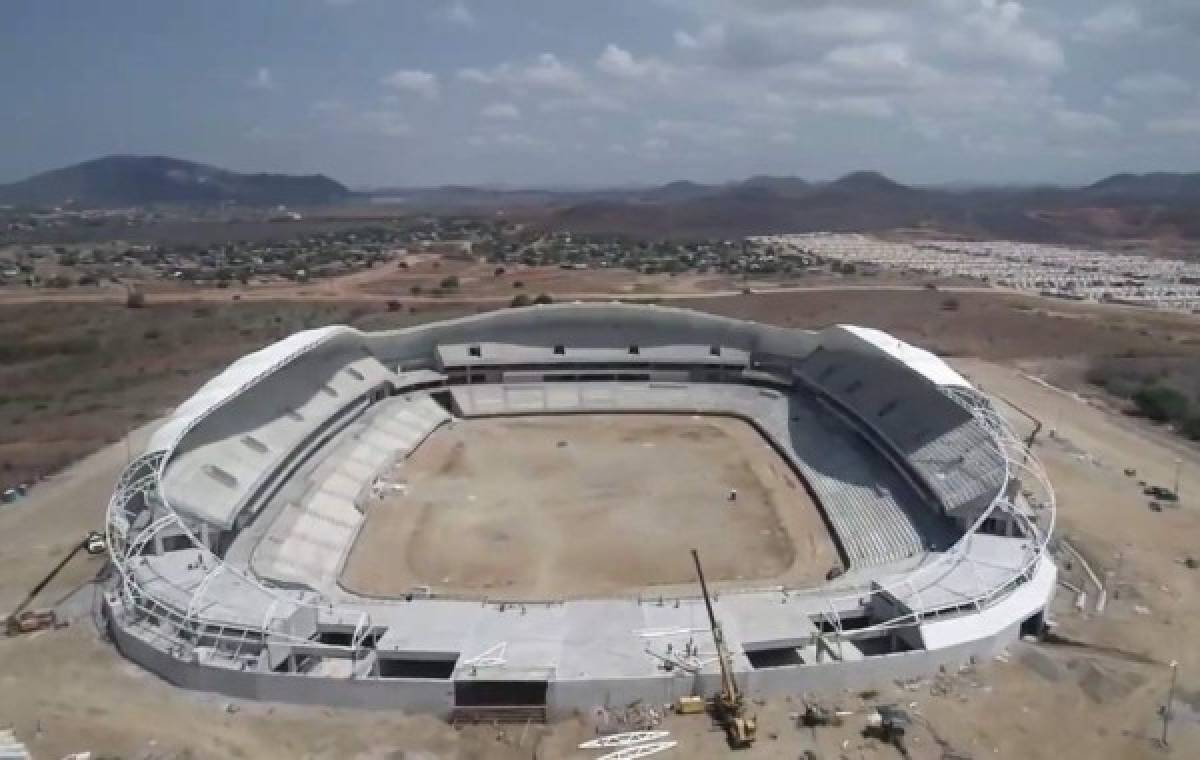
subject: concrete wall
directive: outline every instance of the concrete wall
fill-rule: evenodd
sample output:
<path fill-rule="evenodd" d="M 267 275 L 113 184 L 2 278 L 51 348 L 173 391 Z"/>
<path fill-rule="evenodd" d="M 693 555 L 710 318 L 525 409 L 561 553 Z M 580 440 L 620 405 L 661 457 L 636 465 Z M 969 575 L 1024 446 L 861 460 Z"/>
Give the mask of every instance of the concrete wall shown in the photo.
<path fill-rule="evenodd" d="M 120 653 L 175 685 L 188 689 L 218 693 L 237 698 L 354 708 L 391 709 L 449 717 L 454 705 L 454 685 L 452 680 L 395 679 L 343 679 L 234 670 L 178 660 L 121 627 L 109 624 L 110 633 Z M 935 651 L 914 651 L 869 657 L 851 662 L 832 662 L 745 671 L 735 675 L 749 698 L 817 693 L 884 686 L 893 681 L 931 675 L 941 666 L 956 667 L 973 659 L 990 659 L 1019 636 L 1019 620 L 991 636 Z M 710 673 L 698 675 L 677 671 L 652 677 L 551 680 L 548 692 L 549 714 L 554 720 L 587 713 L 596 707 L 621 708 L 639 699 L 652 704 L 668 704 L 685 695 L 710 695 L 720 689 L 719 675 Z"/>

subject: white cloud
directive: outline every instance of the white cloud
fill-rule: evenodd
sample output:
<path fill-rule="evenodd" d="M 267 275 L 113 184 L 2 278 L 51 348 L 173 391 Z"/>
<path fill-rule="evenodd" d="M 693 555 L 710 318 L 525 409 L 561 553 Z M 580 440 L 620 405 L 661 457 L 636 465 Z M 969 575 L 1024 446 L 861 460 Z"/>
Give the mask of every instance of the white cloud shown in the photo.
<path fill-rule="evenodd" d="M 628 110 L 628 105 L 620 98 L 610 94 L 601 92 L 589 92 L 582 95 L 548 99 L 539 104 L 539 110 L 545 113 L 568 112 L 623 112 Z"/>
<path fill-rule="evenodd" d="M 1111 134 L 1121 131 L 1118 123 L 1110 117 L 1101 114 L 1079 111 L 1067 108 L 1060 108 L 1052 113 L 1052 123 L 1058 128 L 1066 132 L 1078 134 Z"/>
<path fill-rule="evenodd" d="M 579 74 L 572 68 L 563 64 L 553 53 L 542 53 L 535 63 L 519 70 L 516 75 L 518 83 L 534 87 L 572 91 L 580 89 L 582 85 L 582 80 Z"/>
<path fill-rule="evenodd" d="M 466 4 L 460 0 L 456 0 L 442 9 L 441 16 L 445 21 L 462 26 L 473 26 L 476 22 L 476 18 L 474 14 Z"/>
<path fill-rule="evenodd" d="M 1126 4 L 1115 4 L 1106 7 L 1086 18 L 1081 23 L 1077 35 L 1078 39 L 1094 42 L 1111 42 L 1126 38 L 1142 28 L 1142 19 L 1140 11 L 1134 6 Z"/>
<path fill-rule="evenodd" d="M 403 114 L 393 109 L 375 109 L 355 110 L 343 101 L 335 99 L 317 100 L 311 104 L 311 109 L 321 124 L 335 131 L 393 139 L 410 136 L 413 131 Z"/>
<path fill-rule="evenodd" d="M 677 47 L 690 50 L 698 49 L 700 46 L 700 41 L 689 32 L 682 30 L 676 30 L 673 34 L 673 38 Z"/>
<path fill-rule="evenodd" d="M 582 92 L 585 88 L 585 80 L 577 70 L 565 64 L 551 52 L 541 53 L 531 64 L 503 63 L 489 70 L 472 67 L 461 69 L 456 74 L 460 80 L 480 85 L 500 85 L 516 90 L 536 89 L 567 92 Z"/>
<path fill-rule="evenodd" d="M 833 49 L 825 56 L 825 61 L 833 66 L 853 72 L 872 73 L 891 71 L 910 68 L 913 62 L 906 46 L 895 42 L 879 42 L 860 45 L 840 46 Z"/>
<path fill-rule="evenodd" d="M 640 147 L 643 152 L 648 153 L 653 153 L 657 154 L 665 152 L 670 147 L 670 143 L 666 139 L 659 137 L 648 137 L 641 142 Z"/>
<path fill-rule="evenodd" d="M 847 96 L 817 100 L 812 104 L 818 111 L 848 116 L 882 119 L 894 116 L 894 109 L 888 99 L 877 96 Z"/>
<path fill-rule="evenodd" d="M 653 58 L 637 59 L 628 51 L 614 44 L 610 43 L 605 47 L 595 64 L 598 70 L 610 76 L 627 80 L 637 80 L 653 77 L 664 81 L 669 75 L 668 67 L 661 61 Z"/>
<path fill-rule="evenodd" d="M 253 76 L 247 80 L 247 86 L 252 89 L 265 90 L 273 90 L 277 86 L 272 73 L 268 67 L 259 67 L 255 72 Z"/>
<path fill-rule="evenodd" d="M 1156 71 L 1129 75 L 1118 80 L 1115 86 L 1116 90 L 1123 95 L 1137 97 L 1159 97 L 1185 94 L 1191 91 L 1192 87 L 1188 82 L 1179 77 L 1169 73 L 1160 71 Z"/>
<path fill-rule="evenodd" d="M 544 141 L 525 132 L 509 131 L 490 131 L 469 136 L 467 142 L 474 147 L 497 147 L 517 149 L 522 150 L 547 149 L 551 147 Z"/>
<path fill-rule="evenodd" d="M 674 119 L 659 119 L 650 127 L 656 136 L 709 145 L 727 143 L 742 140 L 747 134 L 745 129 L 741 127 L 704 120 Z"/>
<path fill-rule="evenodd" d="M 1052 72 L 1062 69 L 1065 63 L 1065 54 L 1059 42 L 1047 33 L 1034 28 L 1025 21 L 1023 5 L 1012 0 L 979 0 L 972 9 L 956 18 L 942 20 L 939 41 L 943 50 L 961 59 L 982 62 L 996 62 L 1043 72 Z M 952 1 L 949 6 L 962 5 Z"/>
<path fill-rule="evenodd" d="M 704 23 L 694 30 L 676 30 L 673 35 L 675 46 L 681 50 L 704 56 L 722 65 L 748 69 L 769 68 L 804 59 L 811 55 L 814 45 L 842 42 L 880 40 L 898 33 L 907 23 L 902 14 L 881 5 L 873 7 L 854 7 L 846 4 L 778 3 L 771 8 L 762 3 L 718 2 L 718 11 L 707 15 Z"/>
<path fill-rule="evenodd" d="M 486 118 L 501 121 L 509 120 L 508 121 L 518 120 L 522 117 L 519 108 L 512 103 L 506 102 L 496 102 L 488 105 L 481 109 L 481 115 Z"/>
<path fill-rule="evenodd" d="M 1200 137 L 1200 110 L 1174 116 L 1155 119 L 1148 121 L 1146 127 L 1150 133 L 1162 136 L 1173 137 Z"/>
<path fill-rule="evenodd" d="M 369 110 L 358 114 L 353 120 L 353 124 L 358 130 L 383 137 L 396 138 L 408 136 L 412 133 L 412 129 L 402 114 L 394 111 L 380 110 Z"/>
<path fill-rule="evenodd" d="M 494 80 L 493 76 L 478 68 L 471 67 L 461 69 L 456 73 L 457 78 L 463 81 L 483 85 L 492 84 Z"/>
<path fill-rule="evenodd" d="M 428 99 L 436 99 L 439 93 L 439 86 L 437 76 L 431 72 L 413 69 L 402 69 L 389 74 L 381 80 L 382 84 L 399 91 L 415 94 Z"/>

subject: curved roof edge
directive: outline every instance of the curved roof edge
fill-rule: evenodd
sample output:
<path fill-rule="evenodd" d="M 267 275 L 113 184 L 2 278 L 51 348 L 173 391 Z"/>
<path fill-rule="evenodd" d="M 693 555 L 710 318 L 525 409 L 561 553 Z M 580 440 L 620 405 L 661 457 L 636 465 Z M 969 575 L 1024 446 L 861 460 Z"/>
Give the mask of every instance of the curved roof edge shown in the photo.
<path fill-rule="evenodd" d="M 924 377 L 936 385 L 971 388 L 971 384 L 960 374 L 932 352 L 912 345 L 890 334 L 877 329 L 851 325 L 840 324 L 835 328 L 847 332 L 876 349 L 888 355 Z"/>
<path fill-rule="evenodd" d="M 151 437 L 145 449 L 146 453 L 172 449 L 194 425 L 224 404 L 264 378 L 295 359 L 337 337 L 362 335 L 357 329 L 342 325 L 333 325 L 298 332 L 238 359 L 207 382 L 172 412 L 171 416 Z"/>

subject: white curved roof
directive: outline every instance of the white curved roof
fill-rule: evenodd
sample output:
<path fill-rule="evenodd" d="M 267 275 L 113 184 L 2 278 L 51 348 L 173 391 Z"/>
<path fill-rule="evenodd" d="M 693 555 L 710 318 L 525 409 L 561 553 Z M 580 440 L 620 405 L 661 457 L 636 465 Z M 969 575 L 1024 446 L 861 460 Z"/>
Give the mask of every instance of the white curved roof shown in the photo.
<path fill-rule="evenodd" d="M 838 328 L 858 338 L 903 364 L 912 370 L 939 386 L 971 387 L 968 381 L 933 353 L 907 343 L 881 330 L 853 325 L 838 325 Z"/>
<path fill-rule="evenodd" d="M 164 424 L 153 434 L 146 448 L 146 453 L 172 449 L 194 424 L 250 386 L 280 367 L 338 335 L 359 335 L 358 331 L 347 326 L 334 325 L 296 333 L 239 359 L 206 383 L 193 395 L 181 404 Z"/>

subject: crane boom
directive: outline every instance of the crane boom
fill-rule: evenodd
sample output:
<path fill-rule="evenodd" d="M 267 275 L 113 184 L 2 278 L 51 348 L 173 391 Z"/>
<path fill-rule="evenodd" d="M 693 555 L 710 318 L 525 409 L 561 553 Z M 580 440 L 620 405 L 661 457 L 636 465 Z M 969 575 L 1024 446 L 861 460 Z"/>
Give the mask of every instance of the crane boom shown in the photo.
<path fill-rule="evenodd" d="M 721 690 L 714 700 L 714 710 L 718 720 L 724 725 L 733 747 L 748 747 L 754 742 L 756 735 L 756 719 L 744 715 L 744 702 L 733 674 L 729 652 L 723 636 L 723 632 L 717 620 L 714 612 L 697 550 L 693 548 L 691 552 L 695 565 L 709 619 L 721 675 Z"/>

